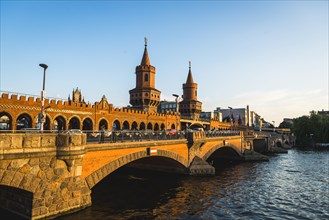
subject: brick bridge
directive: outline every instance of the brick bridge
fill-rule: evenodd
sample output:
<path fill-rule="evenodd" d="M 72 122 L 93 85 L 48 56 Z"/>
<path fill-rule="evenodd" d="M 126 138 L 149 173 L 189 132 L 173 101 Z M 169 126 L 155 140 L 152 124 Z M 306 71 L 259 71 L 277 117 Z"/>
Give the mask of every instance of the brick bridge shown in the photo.
<path fill-rule="evenodd" d="M 175 172 L 192 175 L 214 174 L 215 169 L 206 162 L 217 154 L 228 155 L 241 160 L 247 159 L 244 154 L 245 150 L 252 150 L 252 142 L 249 136 L 248 141 L 240 131 L 237 135 L 206 138 L 204 132 L 187 133 L 187 139 L 175 140 L 93 144 L 86 144 L 86 134 L 0 134 L 0 206 L 25 218 L 34 219 L 57 216 L 84 208 L 91 205 L 91 191 L 94 186 L 111 173 L 123 166 L 131 166 L 169 172 Z"/>

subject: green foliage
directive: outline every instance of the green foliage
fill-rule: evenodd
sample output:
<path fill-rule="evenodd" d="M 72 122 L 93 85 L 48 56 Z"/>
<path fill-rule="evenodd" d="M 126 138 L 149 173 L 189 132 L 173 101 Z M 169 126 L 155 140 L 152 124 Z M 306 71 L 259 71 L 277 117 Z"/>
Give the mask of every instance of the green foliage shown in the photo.
<path fill-rule="evenodd" d="M 314 111 L 310 111 L 310 116 L 304 116 L 297 118 L 293 120 L 292 132 L 296 135 L 297 140 L 297 144 L 308 145 L 314 143 L 329 143 L 329 116 L 327 115 L 322 114 L 318 114 Z"/>
<path fill-rule="evenodd" d="M 280 123 L 279 128 L 290 128 L 291 129 L 292 128 L 292 124 L 288 122 L 284 121 Z"/>

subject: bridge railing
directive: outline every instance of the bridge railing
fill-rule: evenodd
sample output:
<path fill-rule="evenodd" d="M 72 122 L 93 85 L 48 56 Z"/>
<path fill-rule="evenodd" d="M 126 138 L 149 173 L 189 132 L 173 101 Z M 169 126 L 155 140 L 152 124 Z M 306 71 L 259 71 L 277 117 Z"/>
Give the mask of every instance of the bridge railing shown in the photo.
<path fill-rule="evenodd" d="M 93 143 L 97 142 L 102 143 L 128 142 L 145 141 L 153 141 L 166 140 L 185 139 L 186 135 L 184 131 L 170 132 L 172 131 L 151 131 L 147 130 L 143 131 L 138 131 L 129 130 L 125 131 L 107 131 L 101 132 L 103 131 L 95 132 L 85 132 L 87 135 L 87 143 Z"/>
<path fill-rule="evenodd" d="M 240 136 L 240 131 L 228 130 L 216 130 L 212 131 L 210 130 L 205 132 L 207 138 L 216 137 L 234 136 Z"/>

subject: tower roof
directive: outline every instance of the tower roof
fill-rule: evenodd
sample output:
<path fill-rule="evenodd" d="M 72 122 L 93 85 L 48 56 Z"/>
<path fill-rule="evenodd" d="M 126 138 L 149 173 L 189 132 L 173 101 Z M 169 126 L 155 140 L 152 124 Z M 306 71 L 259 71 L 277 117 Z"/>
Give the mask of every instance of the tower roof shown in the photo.
<path fill-rule="evenodd" d="M 147 46 L 147 38 L 145 37 L 144 39 L 145 43 L 145 47 L 143 57 L 141 63 L 141 65 L 146 66 L 144 65 L 149 66 L 150 66 L 150 60 L 148 55 Z"/>
<path fill-rule="evenodd" d="M 194 82 L 191 70 L 191 61 L 189 61 L 189 70 L 187 79 L 186 84 L 189 84 L 194 83 Z"/>

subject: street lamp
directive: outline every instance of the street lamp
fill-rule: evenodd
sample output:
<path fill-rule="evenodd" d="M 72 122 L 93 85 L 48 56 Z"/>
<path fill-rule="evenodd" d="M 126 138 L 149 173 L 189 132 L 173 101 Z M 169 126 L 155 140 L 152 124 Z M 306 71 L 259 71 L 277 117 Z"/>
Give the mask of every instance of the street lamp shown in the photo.
<path fill-rule="evenodd" d="M 272 121 L 274 129 L 273 130 L 275 133 L 275 121 Z"/>
<path fill-rule="evenodd" d="M 45 96 L 45 83 L 46 73 L 46 69 L 49 67 L 45 64 L 40 64 L 38 65 L 44 69 L 43 82 L 43 88 L 41 92 L 41 111 L 39 115 L 40 126 L 40 130 L 42 133 L 43 129 L 43 126 L 45 122 L 45 110 L 44 106 Z"/>
<path fill-rule="evenodd" d="M 230 110 L 230 114 L 229 118 L 230 118 L 231 129 L 232 131 L 233 125 L 233 120 L 232 115 L 233 117 L 232 113 L 232 110 L 233 108 L 229 106 L 228 107 Z"/>
<path fill-rule="evenodd" d="M 177 124 L 178 126 L 178 101 L 179 95 L 175 94 L 171 94 L 175 97 L 176 107 L 176 131 L 178 131 Z"/>

